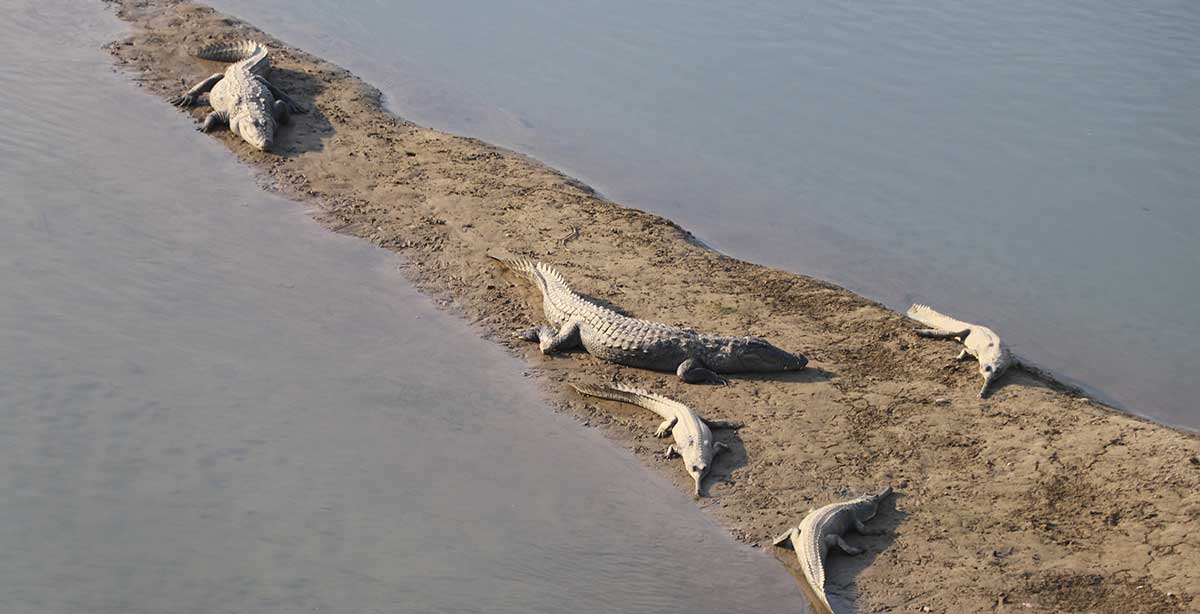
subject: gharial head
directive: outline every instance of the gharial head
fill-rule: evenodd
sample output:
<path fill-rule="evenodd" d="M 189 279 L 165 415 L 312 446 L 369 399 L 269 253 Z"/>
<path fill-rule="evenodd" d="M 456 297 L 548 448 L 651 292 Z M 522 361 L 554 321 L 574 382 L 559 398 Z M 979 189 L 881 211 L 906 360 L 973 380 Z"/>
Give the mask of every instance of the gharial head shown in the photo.
<path fill-rule="evenodd" d="M 707 352 L 703 362 L 711 368 L 722 373 L 785 371 L 793 371 L 803 369 L 809 361 L 803 355 L 783 350 L 760 338 L 748 337 L 712 337 L 705 339 Z"/>
<path fill-rule="evenodd" d="M 694 493 L 697 497 L 702 496 L 702 483 L 705 477 L 709 474 L 711 467 L 709 463 L 701 460 L 687 466 L 687 470 L 689 474 L 693 478 L 695 485 Z"/>
<path fill-rule="evenodd" d="M 272 146 L 276 124 L 274 117 L 269 114 L 246 113 L 235 117 L 231 117 L 229 123 L 231 131 L 240 136 L 248 143 L 260 151 L 265 151 Z"/>
<path fill-rule="evenodd" d="M 1001 351 L 991 355 L 979 356 L 979 370 L 980 374 L 984 379 L 984 383 L 980 390 L 979 395 L 980 398 L 986 398 L 992 385 L 1008 368 L 1013 361 L 1007 351 Z"/>

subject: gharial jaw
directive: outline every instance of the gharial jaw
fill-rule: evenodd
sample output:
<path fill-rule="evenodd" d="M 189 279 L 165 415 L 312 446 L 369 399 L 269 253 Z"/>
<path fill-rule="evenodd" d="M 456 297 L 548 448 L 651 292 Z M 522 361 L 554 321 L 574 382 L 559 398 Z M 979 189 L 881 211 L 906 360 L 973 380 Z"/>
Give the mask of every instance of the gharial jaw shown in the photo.
<path fill-rule="evenodd" d="M 694 481 L 694 496 L 699 497 L 703 496 L 702 489 L 703 481 L 710 475 L 716 454 L 725 449 L 725 444 L 718 442 L 714 443 L 710 441 L 701 443 L 701 448 L 696 455 L 696 460 L 685 458 L 685 468 Z"/>
<path fill-rule="evenodd" d="M 701 464 L 690 465 L 686 469 L 694 482 L 694 494 L 697 498 L 702 496 L 702 485 L 703 481 L 711 471 L 707 465 Z"/>

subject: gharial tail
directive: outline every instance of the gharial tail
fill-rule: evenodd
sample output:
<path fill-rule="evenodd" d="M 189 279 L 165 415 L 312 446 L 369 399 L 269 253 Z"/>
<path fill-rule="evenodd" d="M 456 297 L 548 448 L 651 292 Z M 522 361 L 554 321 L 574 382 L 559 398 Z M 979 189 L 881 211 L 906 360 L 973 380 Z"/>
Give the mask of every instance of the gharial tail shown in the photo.
<path fill-rule="evenodd" d="M 806 576 L 805 581 L 801 582 L 801 587 L 812 607 L 814 614 L 834 614 L 826 593 L 823 588 L 819 589 L 813 586 L 811 582 Z"/>
<path fill-rule="evenodd" d="M 207 60 L 225 62 L 245 62 L 249 70 L 256 72 L 265 64 L 268 54 L 268 48 L 261 43 L 251 40 L 242 40 L 233 42 L 214 43 L 203 47 L 196 52 L 197 57 Z"/>
<path fill-rule="evenodd" d="M 580 385 L 572 384 L 573 388 L 583 395 L 628 403 L 647 409 L 667 419 L 678 415 L 681 410 L 687 412 L 688 408 L 681 403 L 670 398 L 621 384 L 616 384 L 609 386 Z"/>
<path fill-rule="evenodd" d="M 954 332 L 969 329 L 974 327 L 974 325 L 952 318 L 941 313 L 924 304 L 914 304 L 907 310 L 907 316 L 930 327 L 947 332 Z"/>
<path fill-rule="evenodd" d="M 812 577 L 807 565 L 801 564 L 804 569 L 799 583 L 804 594 L 812 607 L 813 614 L 834 614 L 823 586 L 817 584 L 818 580 Z M 796 541 L 800 536 L 800 527 L 794 527 L 780 535 L 773 541 L 775 546 L 789 546 L 796 550 L 798 558 L 803 562 L 803 555 L 800 544 Z"/>

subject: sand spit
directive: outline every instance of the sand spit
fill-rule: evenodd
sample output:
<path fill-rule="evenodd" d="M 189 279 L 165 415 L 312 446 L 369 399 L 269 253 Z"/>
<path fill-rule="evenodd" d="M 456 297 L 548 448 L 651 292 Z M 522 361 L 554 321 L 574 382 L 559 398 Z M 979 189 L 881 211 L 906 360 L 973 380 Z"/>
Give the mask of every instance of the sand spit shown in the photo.
<path fill-rule="evenodd" d="M 260 153 L 227 132 L 195 138 L 219 138 L 272 188 L 311 206 L 322 224 L 405 255 L 408 277 L 447 310 L 474 323 L 480 333 L 524 357 L 554 406 L 603 431 L 687 491 L 692 486 L 676 462 L 660 459 L 662 443 L 651 436 L 657 420 L 631 406 L 582 399 L 567 384 L 618 380 L 654 389 L 721 417 L 746 423 L 742 431 L 717 435 L 732 448 L 716 462 L 708 498 L 697 502 L 742 540 L 768 547 L 773 536 L 796 523 L 812 507 L 890 483 L 899 491 L 875 521 L 888 535 L 854 538 L 869 551 L 858 558 L 834 557 L 829 574 L 829 592 L 856 596 L 863 611 L 1182 612 L 1200 609 L 1200 439 L 1076 398 L 1070 390 L 1016 371 L 1005 378 L 988 400 L 980 400 L 974 363 L 955 363 L 955 344 L 918 339 L 904 317 L 829 283 L 736 260 L 705 249 L 669 220 L 607 201 L 585 186 L 529 158 L 474 140 L 416 126 L 382 110 L 379 92 L 345 70 L 288 46 L 245 23 L 194 3 L 169 0 L 109 0 L 131 27 L 131 36 L 110 46 L 118 64 L 147 90 L 166 100 L 222 67 L 188 55 L 203 43 L 249 37 L 265 41 L 274 49 L 272 81 L 312 110 L 281 131 L 275 153 Z M 556 265 L 580 291 L 607 299 L 634 315 L 725 334 L 756 334 L 811 358 L 809 370 L 775 376 L 735 377 L 728 387 L 682 385 L 672 376 L 602 364 L 583 353 L 549 359 L 507 333 L 542 318 L 537 291 L 485 257 L 487 252 L 534 256 Z M 796 573 L 793 552 L 780 549 L 775 556 Z"/>

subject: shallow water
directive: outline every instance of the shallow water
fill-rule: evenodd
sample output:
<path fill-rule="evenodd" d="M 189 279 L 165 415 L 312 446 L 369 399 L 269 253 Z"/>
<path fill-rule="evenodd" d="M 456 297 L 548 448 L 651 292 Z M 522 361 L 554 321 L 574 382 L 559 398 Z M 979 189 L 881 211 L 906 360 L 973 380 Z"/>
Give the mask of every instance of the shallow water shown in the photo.
<path fill-rule="evenodd" d="M 101 2 L 27 0 L 7 9 L 0 33 L 0 228 L 0 444 L 0 611 L 30 613 L 293 612 L 796 612 L 804 606 L 793 579 L 765 554 L 736 544 L 669 483 L 643 469 L 630 454 L 544 406 L 521 375 L 521 365 L 454 319 L 439 314 L 402 279 L 390 254 L 315 226 L 299 206 L 264 193 L 218 141 L 194 133 L 192 120 L 156 98 L 142 95 L 99 48 L 120 30 Z"/>
<path fill-rule="evenodd" d="M 680 1 L 470 2 L 439 3 L 311 0 L 215 0 L 210 3 L 354 71 L 383 90 L 396 112 L 421 123 L 478 137 L 527 152 L 581 178 L 620 202 L 665 214 L 722 251 L 758 262 L 828 278 L 900 310 L 915 300 L 996 328 L 1026 357 L 1088 387 L 1092 394 L 1163 422 L 1199 428 L 1200 366 L 1200 178 L 1200 3 L 1161 0 L 1148 3 L 1071 0 L 1064 2 L 782 2 L 705 3 Z"/>

